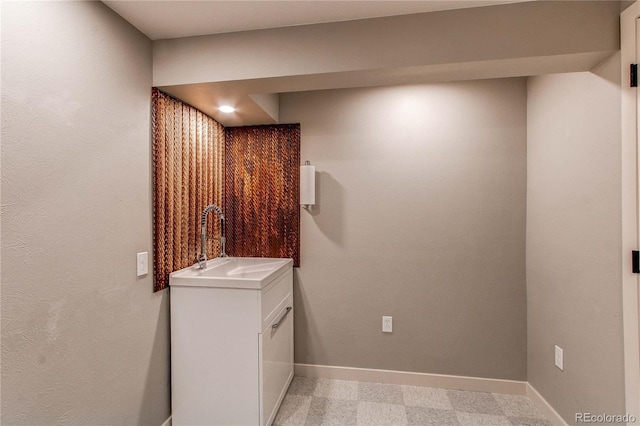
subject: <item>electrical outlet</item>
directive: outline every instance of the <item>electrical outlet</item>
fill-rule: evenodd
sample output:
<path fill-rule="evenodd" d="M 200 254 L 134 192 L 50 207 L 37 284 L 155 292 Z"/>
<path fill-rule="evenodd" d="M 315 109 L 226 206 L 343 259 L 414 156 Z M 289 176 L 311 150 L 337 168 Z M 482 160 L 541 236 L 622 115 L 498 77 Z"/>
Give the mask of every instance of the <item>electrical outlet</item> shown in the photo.
<path fill-rule="evenodd" d="M 137 253 L 137 276 L 142 276 L 147 274 L 148 272 L 148 252 L 140 252 L 142 253 Z"/>
<path fill-rule="evenodd" d="M 392 331 L 392 317 L 390 316 L 383 316 L 382 319 L 382 331 L 385 332 L 391 333 Z"/>
<path fill-rule="evenodd" d="M 562 350 L 559 346 L 555 345 L 555 366 L 564 372 L 563 348 Z"/>

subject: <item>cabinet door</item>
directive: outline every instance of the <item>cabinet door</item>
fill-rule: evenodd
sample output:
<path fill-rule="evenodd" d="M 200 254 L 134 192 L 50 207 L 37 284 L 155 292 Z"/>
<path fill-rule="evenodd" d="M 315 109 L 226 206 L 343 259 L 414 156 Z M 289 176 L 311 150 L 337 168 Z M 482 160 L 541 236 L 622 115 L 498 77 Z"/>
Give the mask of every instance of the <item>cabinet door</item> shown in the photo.
<path fill-rule="evenodd" d="M 293 302 L 291 294 L 281 312 L 267 329 L 260 335 L 261 363 L 260 367 L 261 387 L 261 416 L 260 421 L 261 425 L 268 425 L 272 423 L 290 382 L 293 377 Z"/>
<path fill-rule="evenodd" d="M 197 425 L 257 425 L 260 416 L 259 395 L 259 332 L 256 319 L 259 309 L 259 299 L 255 290 L 196 287 L 171 287 L 171 335 L 172 419 L 174 426 Z"/>

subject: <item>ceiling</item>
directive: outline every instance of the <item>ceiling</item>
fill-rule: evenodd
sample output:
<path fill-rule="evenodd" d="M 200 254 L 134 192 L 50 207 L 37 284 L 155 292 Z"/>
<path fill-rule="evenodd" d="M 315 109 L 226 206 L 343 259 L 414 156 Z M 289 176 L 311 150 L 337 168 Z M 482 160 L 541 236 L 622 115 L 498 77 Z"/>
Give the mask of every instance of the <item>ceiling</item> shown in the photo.
<path fill-rule="evenodd" d="M 411 14 L 510 3 L 524 0 L 412 0 L 406 1 L 372 0 L 288 0 L 236 1 L 208 0 L 195 1 L 187 0 L 102 0 L 105 4 L 150 38 L 154 40 L 282 27 Z"/>
<path fill-rule="evenodd" d="M 237 0 L 233 1 L 213 0 L 102 0 L 105 4 L 151 39 L 160 43 L 164 40 L 212 34 L 235 33 L 247 31 L 413 14 L 526 2 L 534 0 L 282 0 Z M 160 89 L 196 107 L 226 126 L 234 126 L 278 123 L 278 93 L 296 91 L 415 83 L 430 79 L 434 81 L 470 78 L 467 74 L 458 75 L 461 71 L 461 67 L 441 66 L 433 68 L 415 67 L 407 69 L 399 68 L 316 75 L 290 76 L 253 80 L 218 81 L 183 84 L 176 86 L 159 86 Z M 218 105 L 229 104 L 236 107 L 236 114 L 223 114 L 218 109 Z M 500 76 L 500 70 L 490 70 L 471 77 Z M 508 69 L 501 63 L 495 63 L 501 69 Z"/>

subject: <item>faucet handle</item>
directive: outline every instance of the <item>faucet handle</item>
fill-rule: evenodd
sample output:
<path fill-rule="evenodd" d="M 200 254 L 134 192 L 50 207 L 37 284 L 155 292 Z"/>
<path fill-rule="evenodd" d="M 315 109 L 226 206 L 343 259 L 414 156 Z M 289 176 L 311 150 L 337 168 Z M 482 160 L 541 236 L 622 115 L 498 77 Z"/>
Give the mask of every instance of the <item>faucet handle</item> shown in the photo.
<path fill-rule="evenodd" d="M 195 263 L 198 269 L 205 269 L 206 267 L 207 260 L 206 257 L 201 255 L 196 258 Z"/>

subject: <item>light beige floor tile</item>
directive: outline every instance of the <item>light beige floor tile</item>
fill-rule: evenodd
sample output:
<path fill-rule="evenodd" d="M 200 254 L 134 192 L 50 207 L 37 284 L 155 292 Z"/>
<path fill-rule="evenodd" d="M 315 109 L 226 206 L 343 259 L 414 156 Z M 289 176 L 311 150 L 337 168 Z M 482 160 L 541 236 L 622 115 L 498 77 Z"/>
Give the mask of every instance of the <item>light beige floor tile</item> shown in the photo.
<path fill-rule="evenodd" d="M 319 425 L 326 426 L 345 426 L 357 424 L 357 412 L 358 402 L 356 401 L 312 397 L 312 398 L 305 424 L 311 426 Z"/>
<path fill-rule="evenodd" d="M 417 426 L 458 426 L 460 425 L 456 415 L 456 412 L 452 410 L 445 410 L 416 406 L 406 406 L 405 408 L 407 417 L 408 425 Z"/>
<path fill-rule="evenodd" d="M 360 424 L 373 426 L 386 425 L 483 426 L 505 426 L 509 425 L 530 426 L 552 426 L 526 396 L 487 393 L 423 387 L 300 377 L 295 377 L 282 404 L 274 422 L 276 426 L 311 425 L 328 425 L 343 426 Z"/>
<path fill-rule="evenodd" d="M 453 410 L 452 406 L 447 394 L 446 390 L 438 388 L 411 386 L 401 385 L 405 406 L 415 406 L 424 407 L 447 410 Z"/>
<path fill-rule="evenodd" d="M 544 416 L 535 406 L 528 397 L 519 395 L 499 394 L 495 393 L 493 395 L 506 416 L 511 417 L 545 418 Z"/>
<path fill-rule="evenodd" d="M 358 382 L 354 381 L 335 380 L 327 379 L 318 379 L 313 396 L 336 399 L 351 400 L 358 400 Z"/>
<path fill-rule="evenodd" d="M 454 410 L 475 413 L 498 415 L 505 415 L 493 395 L 493 394 L 485 392 L 466 391 L 454 390 L 447 390 L 447 394 Z"/>
<path fill-rule="evenodd" d="M 362 401 L 397 404 L 404 404 L 401 386 L 399 385 L 365 382 L 359 382 L 359 392 L 358 399 Z"/>
<path fill-rule="evenodd" d="M 307 417 L 312 397 L 311 396 L 291 395 L 286 395 L 281 405 L 277 415 L 274 421 L 274 426 L 285 426 L 304 425 L 305 421 Z"/>
<path fill-rule="evenodd" d="M 464 412 L 456 412 L 456 415 L 461 426 L 512 426 L 512 424 L 506 416 L 495 415 Z"/>
<path fill-rule="evenodd" d="M 297 395 L 302 395 L 309 396 L 313 395 L 318 379 L 305 377 L 295 376 L 292 381 L 287 392 L 288 394 Z"/>
<path fill-rule="evenodd" d="M 365 401 L 358 401 L 357 418 L 357 424 L 360 426 L 372 426 L 395 425 L 407 425 L 407 421 L 405 409 L 403 405 L 385 403 L 381 403 Z"/>

